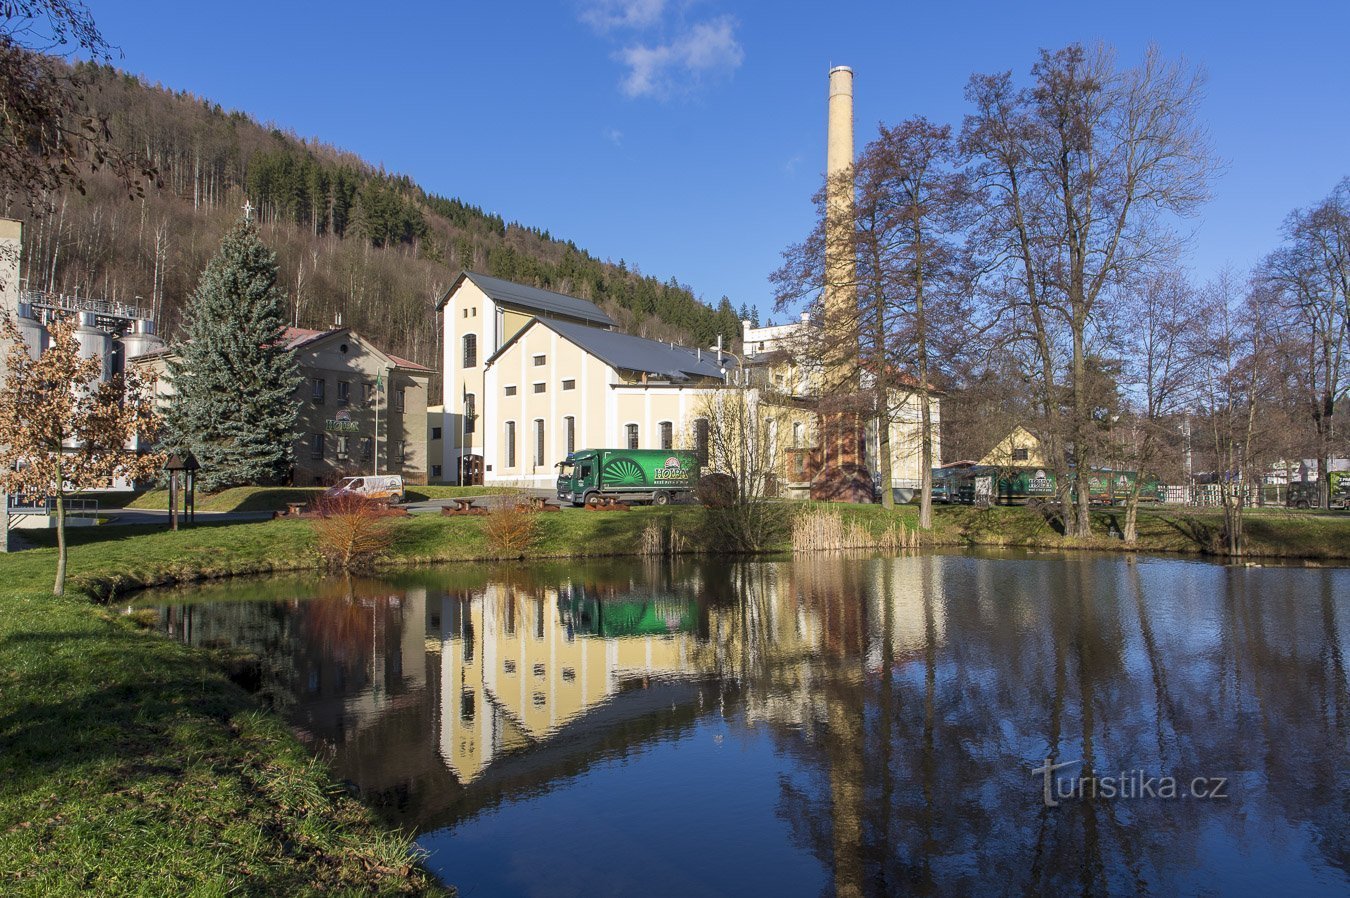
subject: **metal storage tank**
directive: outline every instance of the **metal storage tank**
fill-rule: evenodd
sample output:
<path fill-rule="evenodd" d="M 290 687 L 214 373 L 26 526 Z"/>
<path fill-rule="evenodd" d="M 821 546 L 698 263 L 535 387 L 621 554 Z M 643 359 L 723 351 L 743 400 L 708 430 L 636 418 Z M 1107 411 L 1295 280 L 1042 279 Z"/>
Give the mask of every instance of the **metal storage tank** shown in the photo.
<path fill-rule="evenodd" d="M 112 352 L 112 335 L 97 326 L 95 313 L 91 312 L 78 312 L 78 325 L 75 331 L 75 336 L 80 346 L 80 356 L 87 359 L 96 357 L 102 363 L 101 380 L 106 381 L 111 378 Z"/>
<path fill-rule="evenodd" d="M 162 339 L 155 334 L 153 321 L 149 319 L 137 319 L 132 323 L 131 330 L 121 338 L 124 360 L 129 361 L 138 357 L 162 350 L 165 344 Z"/>

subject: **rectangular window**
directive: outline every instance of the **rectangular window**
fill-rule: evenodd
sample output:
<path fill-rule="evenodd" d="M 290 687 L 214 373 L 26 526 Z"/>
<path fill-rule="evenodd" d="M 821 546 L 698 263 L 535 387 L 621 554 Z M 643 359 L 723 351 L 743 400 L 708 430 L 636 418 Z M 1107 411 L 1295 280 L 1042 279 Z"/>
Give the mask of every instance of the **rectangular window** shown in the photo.
<path fill-rule="evenodd" d="M 442 465 L 432 465 L 431 468 L 432 478 L 439 479 L 442 475 Z"/>
<path fill-rule="evenodd" d="M 661 448 L 665 450 L 673 449 L 673 426 L 672 422 L 667 421 L 659 423 L 661 444 Z"/>
<path fill-rule="evenodd" d="M 475 424 L 476 420 L 475 407 L 475 398 L 474 394 L 467 394 L 464 399 L 464 434 L 471 434 L 475 432 Z"/>
<path fill-rule="evenodd" d="M 324 455 L 325 445 L 325 434 L 321 433 L 313 433 L 311 436 L 311 457 L 315 459 L 322 459 Z"/>
<path fill-rule="evenodd" d="M 545 392 L 546 384 L 542 382 L 538 382 L 533 384 L 533 392 L 537 394 L 543 393 Z"/>
<path fill-rule="evenodd" d="M 312 398 L 315 403 L 322 403 L 325 398 L 325 379 L 316 377 L 312 379 L 311 386 L 312 384 Z"/>
<path fill-rule="evenodd" d="M 431 427 L 431 440 L 442 440 L 442 427 Z"/>
<path fill-rule="evenodd" d="M 545 428 L 544 421 L 540 419 L 535 419 L 535 454 L 534 463 L 535 467 L 542 467 L 545 463 Z"/>
<path fill-rule="evenodd" d="M 507 468 L 513 468 L 516 464 L 516 446 L 515 421 L 507 421 L 505 424 L 505 453 L 506 459 L 505 463 Z"/>
<path fill-rule="evenodd" d="M 349 452 L 349 438 L 346 436 L 338 436 L 336 439 L 336 458 L 346 460 Z"/>
<path fill-rule="evenodd" d="M 1027 461 L 1029 458 L 1029 449 L 1025 448 L 1015 448 L 1013 451 L 1013 461 Z"/>
<path fill-rule="evenodd" d="M 700 465 L 709 465 L 709 421 L 705 418 L 699 418 L 694 421 L 695 452 Z"/>
<path fill-rule="evenodd" d="M 373 452 L 373 438 L 367 437 L 362 439 L 362 456 L 364 460 L 368 461 L 372 458 Z"/>
<path fill-rule="evenodd" d="M 362 383 L 362 400 L 363 404 L 368 405 L 372 402 L 374 391 L 374 385 L 370 383 Z"/>
<path fill-rule="evenodd" d="M 407 458 L 406 447 L 406 441 L 401 440 L 396 443 L 397 450 L 396 457 L 400 464 L 405 462 Z"/>
<path fill-rule="evenodd" d="M 341 406 L 345 406 L 349 404 L 350 400 L 350 383 L 346 381 L 338 381 L 337 386 L 337 404 Z"/>
<path fill-rule="evenodd" d="M 574 390 L 576 387 L 576 383 L 575 379 L 566 379 L 562 381 L 562 390 L 567 391 Z"/>
<path fill-rule="evenodd" d="M 544 354 L 533 355 L 533 365 L 537 367 L 545 365 L 546 358 Z"/>
<path fill-rule="evenodd" d="M 394 394 L 394 406 L 395 410 L 401 413 L 405 410 L 406 397 L 404 388 L 398 388 Z"/>
<path fill-rule="evenodd" d="M 569 455 L 575 452 L 575 418 L 571 416 L 564 417 L 564 424 L 566 444 L 566 451 Z"/>
<path fill-rule="evenodd" d="M 504 387 L 504 396 L 515 396 L 517 393 L 517 389 L 515 385 L 509 385 Z"/>
<path fill-rule="evenodd" d="M 627 448 L 631 450 L 635 450 L 639 448 L 639 428 L 637 424 L 629 424 L 626 426 L 627 438 Z"/>

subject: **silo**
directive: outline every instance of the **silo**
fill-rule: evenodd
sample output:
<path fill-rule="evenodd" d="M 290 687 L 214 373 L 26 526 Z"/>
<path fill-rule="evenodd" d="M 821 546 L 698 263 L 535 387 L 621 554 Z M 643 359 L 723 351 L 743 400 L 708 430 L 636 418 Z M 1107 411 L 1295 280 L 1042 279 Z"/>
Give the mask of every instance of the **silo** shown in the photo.
<path fill-rule="evenodd" d="M 163 350 L 164 342 L 155 334 L 153 321 L 149 319 L 135 319 L 132 323 L 129 332 L 121 338 L 124 360 L 128 362 L 136 358 Z"/>
<path fill-rule="evenodd" d="M 98 327 L 95 314 L 91 312 L 78 312 L 78 325 L 75 331 L 75 337 L 80 346 L 80 356 L 85 359 L 98 358 L 102 366 L 100 378 L 104 382 L 111 378 L 112 348 L 112 335 Z"/>

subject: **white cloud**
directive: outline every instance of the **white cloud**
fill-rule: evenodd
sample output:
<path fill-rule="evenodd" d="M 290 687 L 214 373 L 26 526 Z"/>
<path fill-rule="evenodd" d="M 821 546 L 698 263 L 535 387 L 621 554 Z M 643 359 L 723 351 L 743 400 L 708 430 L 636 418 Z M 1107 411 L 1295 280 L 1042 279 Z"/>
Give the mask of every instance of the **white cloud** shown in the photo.
<path fill-rule="evenodd" d="M 635 44 L 624 48 L 615 56 L 629 69 L 619 84 L 623 93 L 634 98 L 647 96 L 663 98 L 685 91 L 705 81 L 728 75 L 742 64 L 745 52 L 735 36 L 736 22 L 731 16 L 722 16 L 679 30 L 671 40 L 655 44 Z"/>
<path fill-rule="evenodd" d="M 666 4 L 665 0 L 590 0 L 583 5 L 579 19 L 601 33 L 624 28 L 639 29 L 646 28 L 656 24 L 661 20 Z"/>
<path fill-rule="evenodd" d="M 605 129 L 604 134 L 605 138 L 612 143 L 617 146 L 621 145 L 624 136 L 622 131 L 616 128 L 611 128 Z"/>

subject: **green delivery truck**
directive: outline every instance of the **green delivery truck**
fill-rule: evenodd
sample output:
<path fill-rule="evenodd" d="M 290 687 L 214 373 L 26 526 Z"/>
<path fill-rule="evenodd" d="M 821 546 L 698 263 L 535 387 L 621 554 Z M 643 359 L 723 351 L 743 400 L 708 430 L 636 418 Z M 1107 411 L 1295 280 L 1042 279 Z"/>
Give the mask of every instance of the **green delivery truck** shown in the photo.
<path fill-rule="evenodd" d="M 586 449 L 568 455 L 566 459 L 558 464 L 557 495 L 560 500 L 576 505 L 596 503 L 605 498 L 621 499 L 628 502 L 648 502 L 661 505 L 692 494 L 699 477 L 699 464 L 696 452 L 674 450 L 609 449 Z"/>

